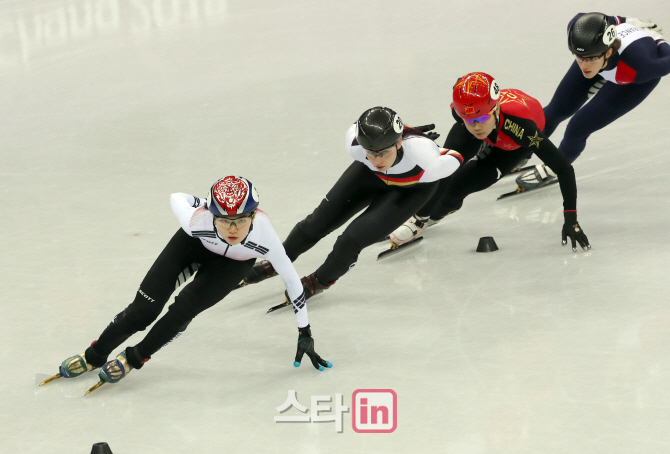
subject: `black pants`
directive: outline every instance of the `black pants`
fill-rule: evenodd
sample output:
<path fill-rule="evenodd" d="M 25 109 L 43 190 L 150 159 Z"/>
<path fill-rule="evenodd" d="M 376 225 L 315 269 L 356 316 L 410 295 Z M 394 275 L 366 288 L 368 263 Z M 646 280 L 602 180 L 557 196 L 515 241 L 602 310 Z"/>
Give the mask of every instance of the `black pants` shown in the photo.
<path fill-rule="evenodd" d="M 295 226 L 284 243 L 286 253 L 292 261 L 315 245 L 318 241 L 341 226 L 358 212 L 366 208 L 364 212 L 350 223 L 336 241 L 332 251 L 315 273 L 320 283 L 327 284 L 334 282 L 354 266 L 362 249 L 378 241 L 401 225 L 429 200 L 437 187 L 437 183 L 416 184 L 409 187 L 390 186 L 382 181 L 362 163 L 356 161 L 350 165 L 312 214 L 308 216 Z"/>
<path fill-rule="evenodd" d="M 465 197 L 472 193 L 480 191 L 489 187 L 509 172 L 523 159 L 532 152 L 527 148 L 523 147 L 513 150 L 504 150 L 493 147 L 473 136 L 462 123 L 456 123 L 452 128 L 444 144 L 444 148 L 454 149 L 462 154 L 466 163 L 449 177 L 439 181 L 439 186 L 433 197 L 416 213 L 420 216 L 438 220 L 462 207 Z"/>
<path fill-rule="evenodd" d="M 137 331 L 144 331 L 159 315 L 175 289 L 188 278 L 188 274 L 198 270 L 192 282 L 185 286 L 177 296 L 166 314 L 158 320 L 140 343 L 133 347 L 127 348 L 128 362 L 135 368 L 141 367 L 143 362 L 163 346 L 180 335 L 195 316 L 218 302 L 234 289 L 249 269 L 253 266 L 255 259 L 244 261 L 238 261 L 218 255 L 206 249 L 199 239 L 190 237 L 180 228 L 166 246 L 154 263 L 142 282 L 133 302 L 112 321 L 102 333 L 93 347 L 86 351 L 87 362 L 97 367 L 102 365 L 109 354 Z"/>

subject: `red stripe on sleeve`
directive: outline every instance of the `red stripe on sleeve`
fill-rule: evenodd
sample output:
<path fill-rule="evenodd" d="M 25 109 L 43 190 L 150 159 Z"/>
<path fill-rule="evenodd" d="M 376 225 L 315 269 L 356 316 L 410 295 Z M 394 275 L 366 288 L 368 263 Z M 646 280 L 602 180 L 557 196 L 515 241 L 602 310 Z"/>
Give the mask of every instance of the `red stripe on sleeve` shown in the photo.
<path fill-rule="evenodd" d="M 449 152 L 448 155 L 452 156 L 460 160 L 461 163 L 465 162 L 464 161 L 464 159 L 460 153 L 456 151 L 451 151 L 453 152 Z"/>

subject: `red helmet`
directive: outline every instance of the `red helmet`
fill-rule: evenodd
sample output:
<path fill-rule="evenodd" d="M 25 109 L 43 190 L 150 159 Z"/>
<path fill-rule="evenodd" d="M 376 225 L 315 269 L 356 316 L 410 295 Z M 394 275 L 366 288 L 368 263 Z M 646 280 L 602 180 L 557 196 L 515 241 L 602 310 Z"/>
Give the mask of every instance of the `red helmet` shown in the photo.
<path fill-rule="evenodd" d="M 211 213 L 215 216 L 229 216 L 252 212 L 259 206 L 259 196 L 255 186 L 250 181 L 245 178 L 237 176 L 227 176 L 219 180 L 211 187 L 208 208 Z"/>
<path fill-rule="evenodd" d="M 482 116 L 490 112 L 497 105 L 497 101 L 500 95 L 500 90 L 499 86 L 492 76 L 481 72 L 474 72 L 462 77 L 458 80 L 453 89 L 453 106 L 457 114 L 464 119 L 471 120 Z"/>

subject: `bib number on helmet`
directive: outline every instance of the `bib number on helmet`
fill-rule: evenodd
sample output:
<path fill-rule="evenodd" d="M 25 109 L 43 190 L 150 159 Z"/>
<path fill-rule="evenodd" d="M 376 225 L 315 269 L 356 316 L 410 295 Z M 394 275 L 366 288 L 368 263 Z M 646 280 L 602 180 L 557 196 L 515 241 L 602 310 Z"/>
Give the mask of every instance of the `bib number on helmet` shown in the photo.
<path fill-rule="evenodd" d="M 393 120 L 393 127 L 395 132 L 400 134 L 403 130 L 404 126 L 402 121 L 399 116 L 396 113 Z"/>
<path fill-rule="evenodd" d="M 491 99 L 496 100 L 498 99 L 500 94 L 500 90 L 499 86 L 495 80 L 493 80 L 491 84 L 490 95 Z"/>
<path fill-rule="evenodd" d="M 606 30 L 604 34 L 603 35 L 603 42 L 608 46 L 612 44 L 616 38 L 616 29 L 614 25 L 610 25 Z"/>

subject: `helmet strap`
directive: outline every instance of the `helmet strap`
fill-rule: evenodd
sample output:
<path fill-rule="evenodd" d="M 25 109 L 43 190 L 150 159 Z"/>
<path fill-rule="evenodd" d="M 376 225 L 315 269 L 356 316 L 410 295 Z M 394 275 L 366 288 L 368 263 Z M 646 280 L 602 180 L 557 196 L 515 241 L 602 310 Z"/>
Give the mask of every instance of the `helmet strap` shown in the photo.
<path fill-rule="evenodd" d="M 396 148 L 396 153 L 397 151 L 396 158 L 391 166 L 391 167 L 395 166 L 398 162 L 402 160 L 404 153 L 402 146 L 398 147 L 400 148 Z"/>
<path fill-rule="evenodd" d="M 252 222 L 247 235 L 243 240 L 241 243 L 242 244 L 245 242 L 248 236 L 253 230 L 254 227 L 253 222 Z M 257 211 L 258 210 L 254 209 L 252 215 L 250 216 L 252 220 L 254 219 Z"/>
<path fill-rule="evenodd" d="M 601 68 L 598 72 L 601 72 L 607 68 L 609 60 L 614 54 L 614 52 L 611 47 L 603 54 L 604 58 L 605 56 L 603 64 Z M 611 50 L 612 50 L 612 54 L 611 52 L 610 57 L 607 57 L 607 53 Z"/>

